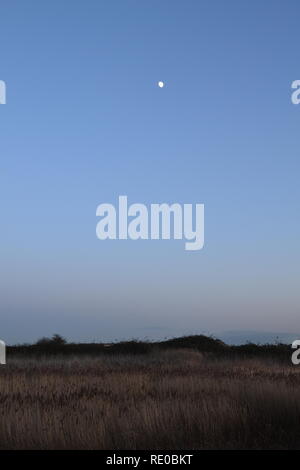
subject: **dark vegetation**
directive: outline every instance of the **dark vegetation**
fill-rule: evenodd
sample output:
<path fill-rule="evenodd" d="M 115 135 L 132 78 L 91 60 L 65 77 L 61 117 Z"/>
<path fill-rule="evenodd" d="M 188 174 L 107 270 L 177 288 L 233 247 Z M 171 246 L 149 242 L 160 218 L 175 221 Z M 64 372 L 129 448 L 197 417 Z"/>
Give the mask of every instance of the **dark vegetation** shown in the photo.
<path fill-rule="evenodd" d="M 7 348 L 8 357 L 24 355 L 29 356 L 51 356 L 58 355 L 62 356 L 85 355 L 97 355 L 101 353 L 106 355 L 121 354 L 148 354 L 154 351 L 160 350 L 181 349 L 190 349 L 204 353 L 212 353 L 215 358 L 221 357 L 225 358 L 242 357 L 250 358 L 261 357 L 266 357 L 275 358 L 290 363 L 291 349 L 290 345 L 280 343 L 274 344 L 261 344 L 248 343 L 243 345 L 237 346 L 228 345 L 216 338 L 202 335 L 194 335 L 175 338 L 157 342 L 142 341 L 138 340 L 123 341 L 112 343 L 69 343 L 60 334 L 55 334 L 51 338 L 43 337 L 34 344 L 27 344 L 11 346 Z"/>

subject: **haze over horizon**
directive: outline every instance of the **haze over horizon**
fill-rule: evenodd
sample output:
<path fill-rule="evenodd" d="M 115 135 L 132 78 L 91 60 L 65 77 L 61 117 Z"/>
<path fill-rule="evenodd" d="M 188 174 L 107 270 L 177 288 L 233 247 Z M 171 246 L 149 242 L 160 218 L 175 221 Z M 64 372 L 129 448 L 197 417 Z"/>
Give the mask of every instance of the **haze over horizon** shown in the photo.
<path fill-rule="evenodd" d="M 299 237 L 299 141 L 300 107 L 291 103 L 291 83 L 300 77 L 300 63 L 297 59 L 299 2 L 292 0 L 285 6 L 278 0 L 244 2 L 239 0 L 144 2 L 133 0 L 107 2 L 7 1 L 1 3 L 0 34 L 1 56 L 0 79 L 7 84 L 7 104 L 0 106 L 0 197 L 1 213 L 0 278 L 1 339 L 9 343 L 30 342 L 57 332 L 74 341 L 109 340 L 161 336 L 240 331 L 295 333 L 299 332 Z M 96 207 L 102 203 L 117 204 L 119 195 L 128 195 L 129 203 L 205 204 L 205 246 L 198 252 L 185 252 L 182 240 L 129 240 L 101 241 L 96 238 Z"/>

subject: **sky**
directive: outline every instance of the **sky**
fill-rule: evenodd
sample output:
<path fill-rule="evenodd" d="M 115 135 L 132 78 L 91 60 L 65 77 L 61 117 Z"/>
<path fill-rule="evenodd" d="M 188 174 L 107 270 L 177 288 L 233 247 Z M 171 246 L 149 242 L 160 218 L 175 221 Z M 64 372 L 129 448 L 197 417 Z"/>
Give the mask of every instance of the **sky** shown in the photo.
<path fill-rule="evenodd" d="M 8 343 L 27 342 L 58 332 L 72 341 L 108 341 L 132 338 L 157 338 L 202 333 L 218 335 L 225 331 L 299 332 L 299 234 L 299 144 L 300 106 L 291 104 L 291 83 L 300 78 L 299 25 L 299 1 L 255 0 L 110 0 L 44 0 L 2 0 L 0 8 L 0 77 L 7 85 L 7 105 L 0 105 L 0 337 Z M 205 245 L 201 251 L 184 251 L 184 240 L 99 240 L 96 236 L 96 207 L 103 202 L 117 205 L 119 195 L 127 195 L 129 203 L 201 203 L 205 205 Z M 162 89 L 156 85 L 161 79 L 166 84 Z"/>

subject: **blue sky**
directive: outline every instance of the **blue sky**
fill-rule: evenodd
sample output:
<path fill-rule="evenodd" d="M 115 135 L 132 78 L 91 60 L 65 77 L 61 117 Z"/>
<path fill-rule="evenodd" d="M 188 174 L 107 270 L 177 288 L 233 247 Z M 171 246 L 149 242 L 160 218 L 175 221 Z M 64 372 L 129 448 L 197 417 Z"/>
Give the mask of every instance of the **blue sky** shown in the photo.
<path fill-rule="evenodd" d="M 0 8 L 0 79 L 7 83 L 7 104 L 0 106 L 0 177 L 1 213 L 0 278 L 1 338 L 9 342 L 29 341 L 57 332 L 75 340 L 106 340 L 134 337 L 158 337 L 202 332 L 217 333 L 224 330 L 299 331 L 299 143 L 300 107 L 291 104 L 291 82 L 300 78 L 299 34 L 299 1 L 220 1 L 166 0 L 72 1 L 2 0 Z M 98 241 L 95 235 L 97 205 L 103 202 L 117 203 L 118 195 L 127 194 L 130 203 L 205 203 L 205 248 L 198 252 L 186 252 L 182 241 Z M 156 86 L 160 79 L 167 85 L 162 89 Z"/>

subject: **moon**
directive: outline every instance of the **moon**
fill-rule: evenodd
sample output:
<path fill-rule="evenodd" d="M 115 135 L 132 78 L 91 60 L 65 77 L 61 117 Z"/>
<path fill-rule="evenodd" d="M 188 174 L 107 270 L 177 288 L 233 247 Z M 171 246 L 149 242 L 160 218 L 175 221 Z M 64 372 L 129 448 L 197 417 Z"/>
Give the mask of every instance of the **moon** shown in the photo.
<path fill-rule="evenodd" d="M 158 83 L 158 87 L 163 88 L 165 84 L 164 83 L 163 81 L 159 81 Z"/>

